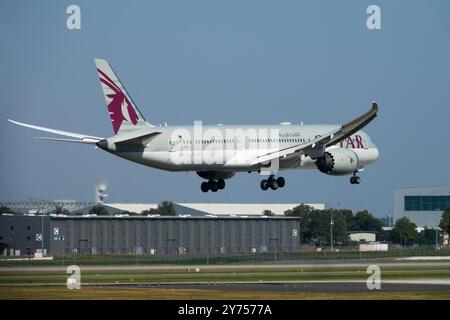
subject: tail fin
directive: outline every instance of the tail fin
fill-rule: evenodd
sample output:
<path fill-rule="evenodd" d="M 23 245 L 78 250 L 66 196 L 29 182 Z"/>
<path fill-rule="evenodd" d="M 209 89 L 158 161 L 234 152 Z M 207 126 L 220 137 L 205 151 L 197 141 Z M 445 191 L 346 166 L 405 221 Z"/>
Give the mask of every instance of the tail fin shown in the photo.
<path fill-rule="evenodd" d="M 147 123 L 145 119 L 140 112 L 126 91 L 124 87 L 106 60 L 99 59 L 95 59 L 97 70 L 99 76 L 112 124 L 115 135 L 139 129 L 146 126 L 154 127 L 151 124 Z"/>

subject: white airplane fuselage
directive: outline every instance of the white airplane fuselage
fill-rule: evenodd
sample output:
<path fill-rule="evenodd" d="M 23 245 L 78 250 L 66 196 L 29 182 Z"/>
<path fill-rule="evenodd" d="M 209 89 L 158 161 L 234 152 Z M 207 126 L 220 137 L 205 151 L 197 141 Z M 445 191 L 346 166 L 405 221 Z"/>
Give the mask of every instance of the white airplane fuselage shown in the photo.
<path fill-rule="evenodd" d="M 322 134 L 326 133 L 336 127 L 332 125 L 287 125 L 265 126 L 203 126 L 201 134 L 195 134 L 195 126 L 173 126 L 153 128 L 162 133 L 156 136 L 145 146 L 133 147 L 116 145 L 113 137 L 106 139 L 109 144 L 100 147 L 115 155 L 147 166 L 170 171 L 201 171 L 208 170 L 255 171 L 268 165 L 252 165 L 250 160 L 258 156 L 275 151 L 281 148 L 286 148 L 294 146 L 302 142 L 307 142 Z M 350 137 L 333 146 L 327 147 L 326 151 L 341 148 L 353 151 L 357 158 L 357 169 L 360 169 L 376 161 L 379 155 L 379 151 L 368 135 L 364 131 L 359 131 Z M 279 160 L 279 169 L 317 169 L 315 161 L 308 156 L 299 154 L 300 155 Z M 275 134 L 258 136 L 258 132 L 275 132 Z"/>

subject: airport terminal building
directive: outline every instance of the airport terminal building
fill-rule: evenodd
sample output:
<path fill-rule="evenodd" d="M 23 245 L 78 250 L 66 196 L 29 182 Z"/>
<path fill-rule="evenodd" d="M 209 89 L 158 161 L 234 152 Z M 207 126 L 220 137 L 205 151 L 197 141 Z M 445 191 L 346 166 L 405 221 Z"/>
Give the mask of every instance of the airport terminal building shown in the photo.
<path fill-rule="evenodd" d="M 18 256 L 31 255 L 40 250 L 49 255 L 70 254 L 74 252 L 81 254 L 127 254 L 165 256 L 189 255 L 212 256 L 248 253 L 295 252 L 299 250 L 300 244 L 299 233 L 301 220 L 290 217 L 238 217 L 224 216 L 220 217 L 140 216 L 43 216 L 9 215 L 4 213 L 0 218 L 0 253 L 5 256 Z"/>
<path fill-rule="evenodd" d="M 443 211 L 450 206 L 450 186 L 438 186 L 436 187 L 428 187 L 406 188 L 396 189 L 394 192 L 394 222 L 402 217 L 406 217 L 420 227 L 436 228 L 439 224 Z"/>

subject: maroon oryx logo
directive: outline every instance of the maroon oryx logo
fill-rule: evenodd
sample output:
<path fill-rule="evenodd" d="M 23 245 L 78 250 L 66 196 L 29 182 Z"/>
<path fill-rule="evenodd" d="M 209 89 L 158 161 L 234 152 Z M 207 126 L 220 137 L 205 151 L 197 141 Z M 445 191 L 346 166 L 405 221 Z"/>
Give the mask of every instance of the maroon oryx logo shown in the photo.
<path fill-rule="evenodd" d="M 119 131 L 123 121 L 128 121 L 135 125 L 137 124 L 139 118 L 137 114 L 132 105 L 126 96 L 122 91 L 104 72 L 97 68 L 100 75 L 100 81 L 109 87 L 114 93 L 106 95 L 108 98 L 112 99 L 108 104 L 108 109 L 112 123 L 115 134 Z"/>

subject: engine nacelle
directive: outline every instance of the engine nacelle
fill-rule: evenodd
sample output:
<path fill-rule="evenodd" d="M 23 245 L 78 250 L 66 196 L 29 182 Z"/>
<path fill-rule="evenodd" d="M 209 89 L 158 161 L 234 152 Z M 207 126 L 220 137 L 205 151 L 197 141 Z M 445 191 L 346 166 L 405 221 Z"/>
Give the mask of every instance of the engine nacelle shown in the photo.
<path fill-rule="evenodd" d="M 335 176 L 352 174 L 354 172 L 358 169 L 358 158 L 355 152 L 351 150 L 344 148 L 335 148 L 337 149 L 332 149 L 324 153 L 323 157 L 316 160 L 316 165 L 319 170 L 324 173 Z"/>

